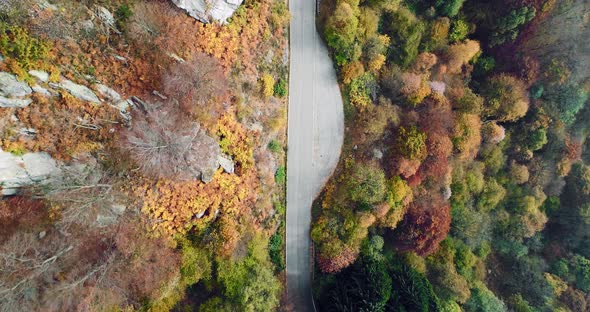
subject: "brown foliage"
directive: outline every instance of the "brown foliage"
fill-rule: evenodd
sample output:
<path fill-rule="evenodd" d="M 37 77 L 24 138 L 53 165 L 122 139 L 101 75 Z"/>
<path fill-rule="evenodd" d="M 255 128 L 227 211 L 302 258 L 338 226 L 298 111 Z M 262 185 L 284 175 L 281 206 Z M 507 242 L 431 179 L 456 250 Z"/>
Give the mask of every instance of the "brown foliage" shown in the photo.
<path fill-rule="evenodd" d="M 353 251 L 351 248 L 345 247 L 337 256 L 328 258 L 324 257 L 319 253 L 316 258 L 318 266 L 322 272 L 329 273 L 333 273 L 338 272 L 351 264 L 356 260 L 358 256 L 358 252 Z"/>
<path fill-rule="evenodd" d="M 0 200 L 0 240 L 4 240 L 14 233 L 18 228 L 32 228 L 42 222 L 44 218 L 48 218 L 46 207 L 42 201 L 20 196 L 14 196 L 4 200 Z"/>
<path fill-rule="evenodd" d="M 460 72 L 463 66 L 469 62 L 480 50 L 480 46 L 479 42 L 471 40 L 466 40 L 465 42 L 459 43 L 454 44 L 448 47 L 447 51 L 446 51 L 444 60 L 446 61 L 447 68 L 447 72 L 452 74 Z"/>
<path fill-rule="evenodd" d="M 211 118 L 220 113 L 220 99 L 227 91 L 227 82 L 221 66 L 218 60 L 203 53 L 198 52 L 193 55 L 190 61 L 173 64 L 162 78 L 163 91 L 169 96 L 176 98 L 180 103 L 184 111 L 190 112 L 202 118 L 208 116 Z"/>

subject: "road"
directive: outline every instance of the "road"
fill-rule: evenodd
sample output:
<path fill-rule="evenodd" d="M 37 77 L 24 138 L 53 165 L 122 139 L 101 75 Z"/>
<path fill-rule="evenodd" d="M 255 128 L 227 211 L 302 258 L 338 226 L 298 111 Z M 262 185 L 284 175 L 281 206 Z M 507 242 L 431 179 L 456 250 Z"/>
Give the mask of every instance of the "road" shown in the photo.
<path fill-rule="evenodd" d="M 343 141 L 344 123 L 342 100 L 335 72 L 326 47 L 317 33 L 315 25 L 315 0 L 289 0 L 291 16 L 290 39 L 290 75 L 288 129 L 287 175 L 287 204 L 286 251 L 287 293 L 296 311 L 314 311 L 311 290 L 311 277 L 310 246 L 311 207 L 312 202 L 334 170 L 338 162 Z"/>

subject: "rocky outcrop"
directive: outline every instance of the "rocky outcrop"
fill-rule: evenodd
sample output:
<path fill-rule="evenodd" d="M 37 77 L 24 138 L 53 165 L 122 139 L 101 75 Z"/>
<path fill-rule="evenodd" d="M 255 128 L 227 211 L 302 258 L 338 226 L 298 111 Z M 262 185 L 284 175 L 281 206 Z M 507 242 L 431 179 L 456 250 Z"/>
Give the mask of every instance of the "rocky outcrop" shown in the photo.
<path fill-rule="evenodd" d="M 187 167 L 191 172 L 192 176 L 197 179 L 200 178 L 203 182 L 207 183 L 211 181 L 216 171 L 219 167 L 219 158 L 221 154 L 221 150 L 216 140 L 206 134 L 204 130 L 199 129 L 197 134 L 192 144 L 191 149 L 186 155 L 186 163 L 191 165 Z"/>
<path fill-rule="evenodd" d="M 87 87 L 82 85 L 77 84 L 67 79 L 62 79 L 58 86 L 63 89 L 67 91 L 73 96 L 79 99 L 97 104 L 99 105 L 100 101 L 94 92 Z"/>
<path fill-rule="evenodd" d="M 19 81 L 15 75 L 8 73 L 4 72 L 0 72 L 0 95 L 7 97 L 23 97 L 28 95 L 32 93 L 32 90 L 25 81 Z"/>
<path fill-rule="evenodd" d="M 19 188 L 42 182 L 60 173 L 57 163 L 49 154 L 43 152 L 33 153 L 27 153 L 21 156 L 17 156 L 0 149 L 0 194 L 5 195 L 12 195 L 16 193 Z"/>
<path fill-rule="evenodd" d="M 192 17 L 204 23 L 211 23 L 213 22 L 226 23 L 228 18 L 230 18 L 238 7 L 242 4 L 243 0 L 171 0 L 175 5 L 184 10 Z"/>

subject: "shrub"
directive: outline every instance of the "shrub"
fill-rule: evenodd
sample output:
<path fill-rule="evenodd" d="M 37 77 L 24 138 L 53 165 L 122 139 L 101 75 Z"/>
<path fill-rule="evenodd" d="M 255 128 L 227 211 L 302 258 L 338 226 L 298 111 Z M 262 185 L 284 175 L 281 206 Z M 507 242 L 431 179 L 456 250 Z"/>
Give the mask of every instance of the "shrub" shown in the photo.
<path fill-rule="evenodd" d="M 469 26 L 465 21 L 461 20 L 454 20 L 451 25 L 451 29 L 449 35 L 449 39 L 451 43 L 461 41 L 465 39 L 469 33 Z"/>
<path fill-rule="evenodd" d="M 275 182 L 279 185 L 284 185 L 286 181 L 286 169 L 284 166 L 280 166 L 275 173 Z"/>
<path fill-rule="evenodd" d="M 0 51 L 3 56 L 14 58 L 23 70 L 27 71 L 36 67 L 42 67 L 40 62 L 47 60 L 50 56 L 51 45 L 49 42 L 39 39 L 30 36 L 27 30 L 17 25 L 10 25 L 0 24 Z"/>
<path fill-rule="evenodd" d="M 279 79 L 275 85 L 274 86 L 274 96 L 281 98 L 285 97 L 286 96 L 288 91 L 286 82 L 285 81 L 283 78 L 279 78 Z"/>
<path fill-rule="evenodd" d="M 131 9 L 128 5 L 125 4 L 118 7 L 115 12 L 117 27 L 121 29 L 125 29 L 127 23 L 130 18 L 132 17 L 133 13 Z"/>
<path fill-rule="evenodd" d="M 269 74 L 263 74 L 261 78 L 260 77 L 260 82 L 261 92 L 264 98 L 268 98 L 272 96 L 274 93 L 275 81 L 273 77 Z"/>
<path fill-rule="evenodd" d="M 411 12 L 407 9 L 401 8 L 394 12 L 388 13 L 385 16 L 383 27 L 384 32 L 390 36 L 391 40 L 390 50 L 389 56 L 395 63 L 403 67 L 409 66 L 414 60 L 418 54 L 419 50 L 419 46 L 422 38 L 425 27 L 423 23 Z"/>
<path fill-rule="evenodd" d="M 280 143 L 276 140 L 271 140 L 267 146 L 270 151 L 277 154 L 281 152 L 283 149 L 283 148 Z"/>

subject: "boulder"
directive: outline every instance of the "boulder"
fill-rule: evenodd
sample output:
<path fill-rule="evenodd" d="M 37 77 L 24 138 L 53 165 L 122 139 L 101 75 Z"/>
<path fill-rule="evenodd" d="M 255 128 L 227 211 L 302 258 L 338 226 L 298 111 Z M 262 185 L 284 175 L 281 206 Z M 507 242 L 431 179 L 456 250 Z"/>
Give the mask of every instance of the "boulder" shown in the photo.
<path fill-rule="evenodd" d="M 226 173 L 233 174 L 235 169 L 235 165 L 233 161 L 229 156 L 223 155 L 219 155 L 218 158 L 219 165 L 221 166 Z"/>
<path fill-rule="evenodd" d="M 113 103 L 117 103 L 121 101 L 121 96 L 116 91 L 109 87 L 105 85 L 101 84 L 96 84 L 95 87 L 99 94 L 104 98 L 109 101 Z"/>
<path fill-rule="evenodd" d="M 204 130 L 199 129 L 191 147 L 190 151 L 186 154 L 185 158 L 188 165 L 188 173 L 195 178 L 200 178 L 203 182 L 207 183 L 211 181 L 215 173 L 219 167 L 219 157 L 221 154 L 221 150 L 216 140 L 206 134 Z"/>
<path fill-rule="evenodd" d="M 0 96 L 0 108 L 20 108 L 28 106 L 33 101 L 30 99 L 19 99 L 7 98 L 3 96 Z"/>
<path fill-rule="evenodd" d="M 4 72 L 0 72 L 0 95 L 8 97 L 23 97 L 28 95 L 32 93 L 32 89 L 28 86 L 27 82 L 19 81 L 15 75 L 8 73 Z"/>
<path fill-rule="evenodd" d="M 47 82 L 49 79 L 49 73 L 48 73 L 44 71 L 34 70 L 32 70 L 28 72 L 29 74 L 30 75 L 34 77 L 43 82 Z"/>
<path fill-rule="evenodd" d="M 58 86 L 63 89 L 67 90 L 71 95 L 77 98 L 85 101 L 92 102 L 98 104 L 100 103 L 100 101 L 94 92 L 87 87 L 82 85 L 77 84 L 67 79 L 62 79 Z"/>
<path fill-rule="evenodd" d="M 97 6 L 96 8 L 96 12 L 98 17 L 102 22 L 105 26 L 112 28 L 116 27 L 115 26 L 115 19 L 112 13 L 107 9 L 101 6 Z"/>
<path fill-rule="evenodd" d="M 38 85 L 36 85 L 32 87 L 32 90 L 36 93 L 43 94 L 41 95 L 47 96 L 51 96 L 51 93 L 46 89 Z"/>
<path fill-rule="evenodd" d="M 218 22 L 223 24 L 227 22 L 227 19 L 231 17 L 237 8 L 242 4 L 243 0 L 171 0 L 175 5 L 184 10 L 192 17 L 204 23 Z"/>
<path fill-rule="evenodd" d="M 48 154 L 43 152 L 31 153 L 27 153 L 21 156 L 17 156 L 0 149 L 0 184 L 1 190 L 0 194 L 5 195 L 12 195 L 16 193 L 19 188 L 41 182 L 59 174 L 60 170 L 57 165 L 56 161 Z"/>

